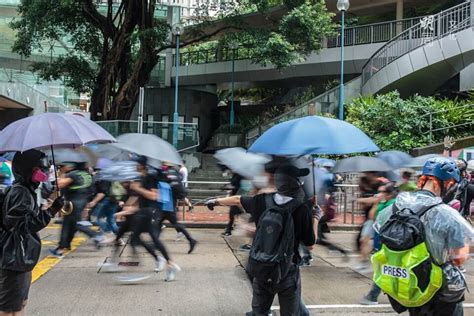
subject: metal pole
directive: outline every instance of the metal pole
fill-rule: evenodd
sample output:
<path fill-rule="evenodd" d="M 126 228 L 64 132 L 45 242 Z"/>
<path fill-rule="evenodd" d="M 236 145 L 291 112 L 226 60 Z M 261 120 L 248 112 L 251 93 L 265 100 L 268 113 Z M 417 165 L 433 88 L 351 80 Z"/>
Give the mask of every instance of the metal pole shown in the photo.
<path fill-rule="evenodd" d="M 144 102 L 144 87 L 140 87 L 139 94 L 139 103 L 138 122 L 138 129 L 137 127 L 138 133 L 143 133 L 143 120 Z"/>
<path fill-rule="evenodd" d="M 179 39 L 180 35 L 176 33 L 176 65 L 175 92 L 175 102 L 174 106 L 173 125 L 173 145 L 176 149 L 177 148 L 178 138 L 178 122 L 179 118 L 178 109 L 178 98 L 179 76 L 179 67 L 180 63 L 179 56 Z"/>
<path fill-rule="evenodd" d="M 234 106 L 234 81 L 235 61 L 235 49 L 233 49 L 232 52 L 232 66 L 231 85 L 231 100 L 230 119 L 230 126 L 233 126 L 234 124 L 235 119 Z"/>
<path fill-rule="evenodd" d="M 343 10 L 340 12 L 342 13 L 341 22 L 341 49 L 340 78 L 340 82 L 339 101 L 339 113 L 338 118 L 341 120 L 345 119 L 344 118 L 344 25 L 345 11 Z"/>

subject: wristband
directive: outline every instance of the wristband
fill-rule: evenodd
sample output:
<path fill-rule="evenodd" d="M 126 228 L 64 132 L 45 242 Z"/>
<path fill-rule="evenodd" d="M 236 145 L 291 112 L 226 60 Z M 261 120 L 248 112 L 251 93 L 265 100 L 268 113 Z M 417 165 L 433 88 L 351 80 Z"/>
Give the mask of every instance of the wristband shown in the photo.
<path fill-rule="evenodd" d="M 452 149 L 449 147 L 444 147 L 445 152 L 446 151 L 450 151 Z"/>

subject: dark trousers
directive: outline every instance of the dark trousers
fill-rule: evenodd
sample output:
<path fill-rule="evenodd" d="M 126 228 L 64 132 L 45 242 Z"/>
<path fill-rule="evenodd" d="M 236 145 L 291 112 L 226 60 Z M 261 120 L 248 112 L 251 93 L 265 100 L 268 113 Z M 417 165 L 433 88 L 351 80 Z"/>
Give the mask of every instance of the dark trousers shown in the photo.
<path fill-rule="evenodd" d="M 175 227 L 176 231 L 183 233 L 187 240 L 191 242 L 193 239 L 189 233 L 186 229 L 184 225 L 183 225 L 177 222 L 176 212 L 168 212 L 160 210 L 156 210 L 155 213 L 155 222 L 154 226 L 157 232 L 158 236 L 161 234 L 161 230 L 162 224 L 164 220 L 168 220 Z"/>
<path fill-rule="evenodd" d="M 226 232 L 230 232 L 229 233 L 232 231 L 235 220 L 235 217 L 242 214 L 243 212 L 241 208 L 236 206 L 231 206 L 229 212 L 229 221 L 226 227 Z"/>
<path fill-rule="evenodd" d="M 298 266 L 294 265 L 285 278 L 275 285 L 271 283 L 260 281 L 254 278 L 252 285 L 253 290 L 252 307 L 252 313 L 256 316 L 266 316 L 269 314 L 271 306 L 275 296 L 278 295 L 280 307 L 280 315 L 285 316 L 294 316 L 305 315 L 307 311 L 302 310 L 301 302 L 301 285 L 300 274 Z"/>
<path fill-rule="evenodd" d="M 397 313 L 401 313 L 408 310 L 410 316 L 463 316 L 463 310 L 462 301 L 457 303 L 448 303 L 440 301 L 436 295 L 431 301 L 424 305 L 420 307 L 414 308 L 407 308 L 402 306 L 396 301 L 390 297 L 389 298 L 391 304 L 393 308 Z"/>
<path fill-rule="evenodd" d="M 326 247 L 330 250 L 335 250 L 345 254 L 346 252 L 344 249 L 328 241 L 324 233 L 329 231 L 329 228 L 327 224 L 328 222 L 327 216 L 323 215 L 318 224 L 318 236 L 316 244 L 318 244 Z"/>
<path fill-rule="evenodd" d="M 120 227 L 116 237 L 117 242 L 128 231 L 132 231 L 131 240 L 131 244 L 133 252 L 136 253 L 136 246 L 139 245 L 143 246 L 147 251 L 152 256 L 157 260 L 158 258 L 153 247 L 149 244 L 143 241 L 140 237 L 142 233 L 148 233 L 150 236 L 154 245 L 158 251 L 160 251 L 164 258 L 169 262 L 170 258 L 166 248 L 163 243 L 159 239 L 159 233 L 152 224 L 153 213 L 154 209 L 143 209 L 132 215 L 126 216 L 126 220 Z M 114 257 L 118 256 L 118 248 L 116 245 L 115 250 Z"/>
<path fill-rule="evenodd" d="M 84 208 L 87 202 L 85 198 L 80 200 L 71 200 L 74 208 L 73 212 L 70 215 L 64 216 L 63 221 L 58 249 L 70 249 L 72 241 L 76 232 L 79 231 L 85 234 L 90 237 L 94 237 L 97 236 L 97 233 L 88 227 L 77 224 L 77 222 L 81 221 L 81 215 Z"/>

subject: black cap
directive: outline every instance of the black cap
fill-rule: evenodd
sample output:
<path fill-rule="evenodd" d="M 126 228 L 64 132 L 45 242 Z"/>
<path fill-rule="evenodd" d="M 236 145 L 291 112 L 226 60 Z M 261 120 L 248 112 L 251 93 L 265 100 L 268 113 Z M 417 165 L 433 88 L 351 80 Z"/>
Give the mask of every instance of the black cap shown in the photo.
<path fill-rule="evenodd" d="M 303 177 L 309 175 L 310 171 L 308 168 L 301 168 L 301 169 L 295 166 L 291 165 L 283 165 L 285 166 L 280 166 L 275 170 L 275 174 L 283 174 L 296 178 Z"/>

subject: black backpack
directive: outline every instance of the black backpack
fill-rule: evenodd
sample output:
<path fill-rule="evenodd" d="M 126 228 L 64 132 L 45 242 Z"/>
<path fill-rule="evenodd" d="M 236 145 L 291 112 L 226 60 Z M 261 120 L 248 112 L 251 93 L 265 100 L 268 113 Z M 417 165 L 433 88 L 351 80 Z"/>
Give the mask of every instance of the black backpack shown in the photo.
<path fill-rule="evenodd" d="M 259 220 L 249 256 L 247 271 L 250 276 L 262 281 L 277 284 L 285 277 L 291 268 L 294 254 L 295 235 L 294 232 L 294 223 L 292 214 L 301 204 L 294 200 L 285 205 L 284 207 L 276 205 L 273 200 L 273 195 L 269 194 L 265 196 L 266 209 L 262 214 Z"/>
<path fill-rule="evenodd" d="M 399 209 L 394 203 L 392 207 L 392 214 L 385 224 L 381 227 L 379 232 L 381 241 L 381 243 L 386 245 L 389 249 L 397 251 L 410 249 L 425 241 L 424 227 L 420 218 L 430 209 L 440 204 L 422 207 L 418 212 L 416 212 L 409 208 Z"/>

